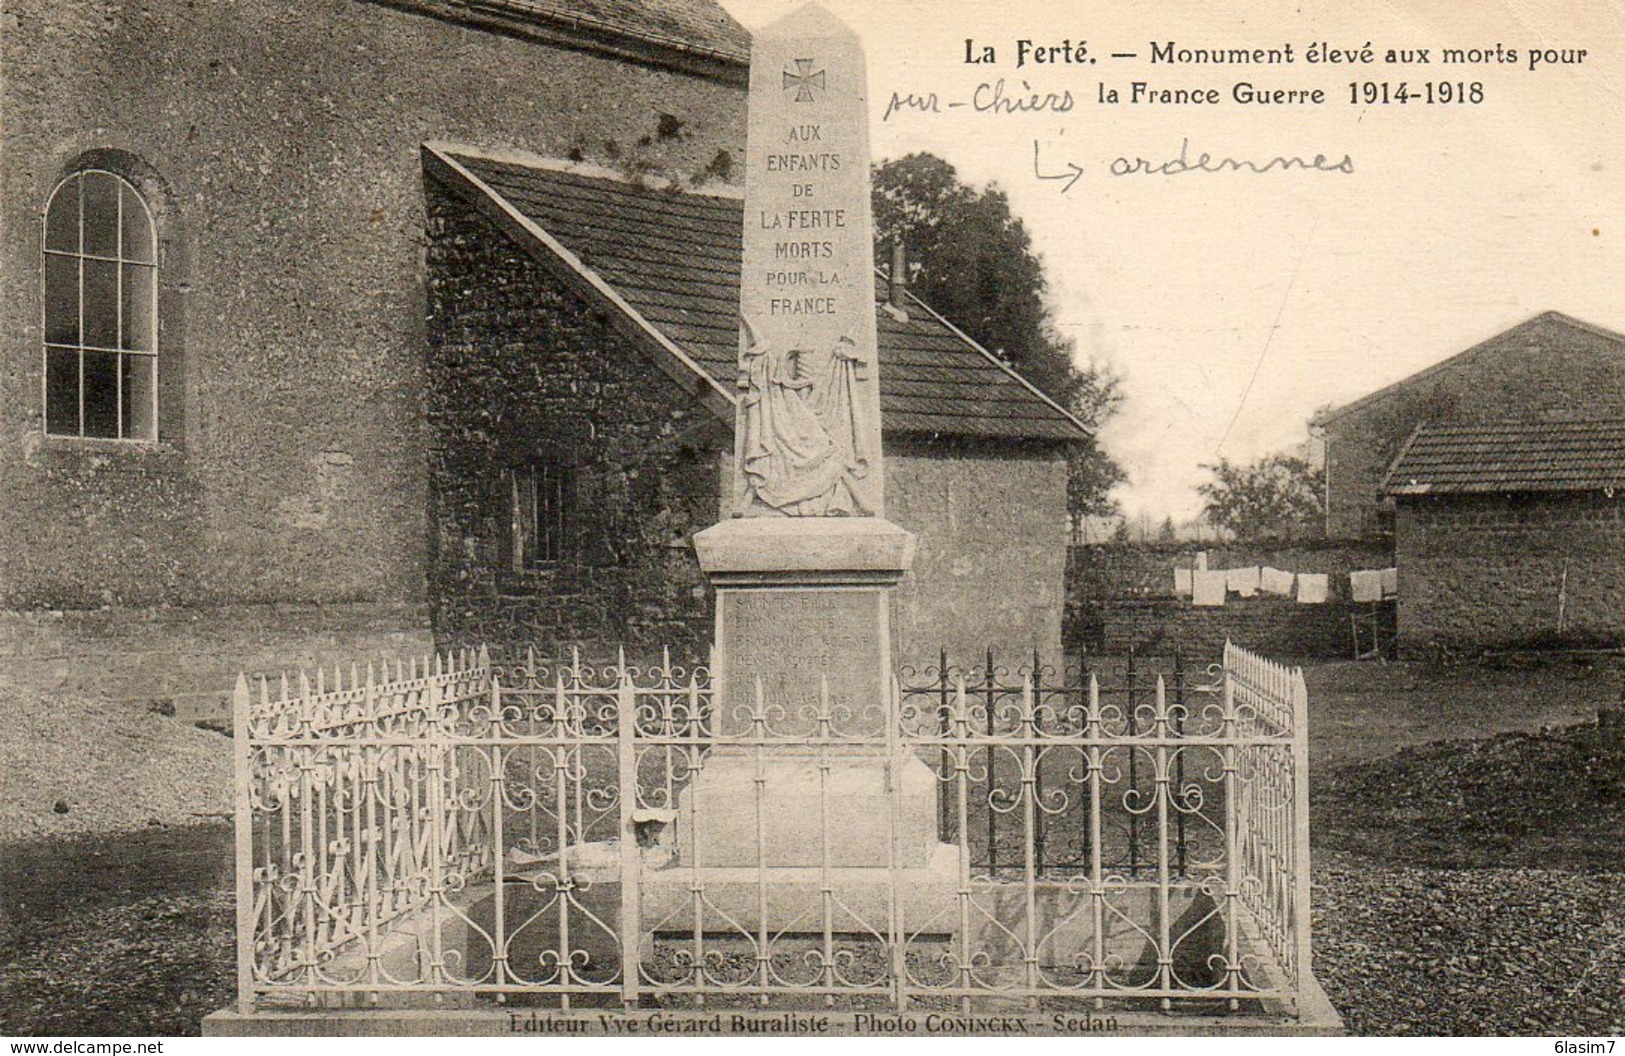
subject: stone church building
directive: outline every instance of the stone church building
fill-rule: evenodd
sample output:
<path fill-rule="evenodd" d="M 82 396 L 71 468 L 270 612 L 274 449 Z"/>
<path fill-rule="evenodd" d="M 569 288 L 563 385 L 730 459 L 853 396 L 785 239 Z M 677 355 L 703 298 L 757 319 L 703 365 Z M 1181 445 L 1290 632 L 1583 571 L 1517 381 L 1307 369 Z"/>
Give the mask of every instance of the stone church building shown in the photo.
<path fill-rule="evenodd" d="M 728 438 L 748 35 L 711 0 L 282 0 L 17 1 L 4 12 L 0 192 L 0 334 L 0 656 L 25 691 L 92 692 L 206 712 L 235 673 L 418 651 L 475 640 L 701 650 L 709 602 L 686 537 L 721 514 L 718 469 Z M 920 534 L 921 559 L 899 602 L 902 659 L 996 643 L 1058 655 L 1065 521 L 1064 446 L 1085 436 L 1076 422 L 901 291 L 899 308 L 879 305 L 891 519 Z"/>

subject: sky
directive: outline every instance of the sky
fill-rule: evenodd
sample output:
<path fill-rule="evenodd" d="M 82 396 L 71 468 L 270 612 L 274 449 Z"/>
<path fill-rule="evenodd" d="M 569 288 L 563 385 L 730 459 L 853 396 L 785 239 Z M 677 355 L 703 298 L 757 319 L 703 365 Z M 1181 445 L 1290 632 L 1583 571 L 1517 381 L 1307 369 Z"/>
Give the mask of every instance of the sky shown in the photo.
<path fill-rule="evenodd" d="M 1121 375 L 1126 400 L 1100 439 L 1132 479 L 1115 494 L 1129 513 L 1187 518 L 1199 512 L 1204 462 L 1249 459 L 1302 445 L 1314 410 L 1358 398 L 1544 311 L 1557 310 L 1609 329 L 1625 330 L 1625 9 L 1619 0 L 1545 3 L 1349 2 L 1322 11 L 1302 3 L 1119 3 L 824 0 L 824 6 L 858 32 L 867 56 L 874 160 L 927 150 L 953 163 L 965 181 L 1002 187 L 1045 263 L 1056 324 L 1087 358 Z M 1188 160 L 1302 158 L 1353 171 L 1148 172 L 1181 155 Z M 1273 65 L 1153 62 L 1153 45 L 1177 49 L 1293 48 L 1293 62 Z M 738 20 L 753 30 L 798 7 L 800 0 L 721 0 Z M 1266 90 L 1323 90 L 1323 104 L 1242 104 L 1231 94 L 1239 81 Z M 1152 89 L 1219 90 L 1219 104 L 1129 102 L 1136 80 Z M 1495 50 L 1515 49 L 1517 60 L 1445 65 L 1443 48 Z M 1087 50 L 1017 67 L 1020 40 Z M 1003 97 L 1060 101 L 1016 112 L 983 106 L 1003 79 Z M 1307 62 L 1315 44 L 1345 59 L 1370 44 L 1375 62 Z M 1387 50 L 1428 50 L 1428 64 L 1385 62 Z M 1395 98 L 1403 81 L 1410 102 L 1366 102 L 1364 84 Z M 894 96 L 925 100 L 935 93 L 936 113 L 916 104 L 887 112 Z M 968 38 L 977 57 L 991 45 L 995 62 L 966 63 Z M 1480 103 L 1443 102 L 1445 95 L 1471 95 L 1481 85 Z M 1117 88 L 1123 103 L 1098 103 L 1101 88 Z"/>

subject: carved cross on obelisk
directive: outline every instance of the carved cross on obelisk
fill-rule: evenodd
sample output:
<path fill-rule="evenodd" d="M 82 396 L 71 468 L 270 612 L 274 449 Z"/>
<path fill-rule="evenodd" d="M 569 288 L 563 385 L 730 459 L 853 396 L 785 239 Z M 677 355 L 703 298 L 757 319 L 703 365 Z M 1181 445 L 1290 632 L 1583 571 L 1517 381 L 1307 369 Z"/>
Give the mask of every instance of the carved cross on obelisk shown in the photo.
<path fill-rule="evenodd" d="M 876 339 L 866 91 L 863 55 L 856 36 L 819 6 L 809 4 L 754 35 L 750 84 L 741 296 L 739 390 L 733 496 L 735 509 L 749 516 L 882 516 L 884 512 Z"/>

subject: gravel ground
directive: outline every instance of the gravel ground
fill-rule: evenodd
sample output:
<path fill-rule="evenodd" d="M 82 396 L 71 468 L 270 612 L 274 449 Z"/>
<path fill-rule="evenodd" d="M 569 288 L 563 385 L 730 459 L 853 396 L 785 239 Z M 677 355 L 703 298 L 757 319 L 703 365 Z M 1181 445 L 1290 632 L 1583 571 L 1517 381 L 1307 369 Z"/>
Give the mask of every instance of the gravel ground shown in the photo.
<path fill-rule="evenodd" d="M 204 896 L 153 897 L 114 905 L 94 914 L 77 914 L 55 924 L 49 937 L 7 957 L 0 983 L 0 1033 L 34 1036 L 197 1036 L 203 1016 L 228 1005 L 234 997 L 233 894 L 223 890 Z"/>
<path fill-rule="evenodd" d="M 1437 742 L 1405 749 L 1381 759 L 1342 766 L 1311 777 L 1311 819 L 1317 849 L 1345 852 L 1392 864 L 1441 868 L 1517 868 L 1625 871 L 1625 751 L 1604 746 L 1593 723 L 1536 733 L 1505 733 L 1481 740 Z"/>
<path fill-rule="evenodd" d="M 1314 971 L 1353 1035 L 1538 1035 L 1605 1036 L 1625 1033 L 1625 872 L 1580 873 L 1547 869 L 1434 869 L 1392 866 L 1355 856 L 1331 856 L 1315 870 Z"/>
<path fill-rule="evenodd" d="M 6 844 L 0 851 L 0 1035 L 197 1035 L 202 1016 L 226 1005 L 234 993 L 235 957 L 231 826 L 215 823 L 158 828 L 106 835 L 44 838 Z"/>
<path fill-rule="evenodd" d="M 39 836 L 126 831 L 147 826 L 187 824 L 230 814 L 231 752 L 229 739 L 134 706 L 103 700 L 50 698 L 14 702 L 0 745 L 0 841 Z"/>

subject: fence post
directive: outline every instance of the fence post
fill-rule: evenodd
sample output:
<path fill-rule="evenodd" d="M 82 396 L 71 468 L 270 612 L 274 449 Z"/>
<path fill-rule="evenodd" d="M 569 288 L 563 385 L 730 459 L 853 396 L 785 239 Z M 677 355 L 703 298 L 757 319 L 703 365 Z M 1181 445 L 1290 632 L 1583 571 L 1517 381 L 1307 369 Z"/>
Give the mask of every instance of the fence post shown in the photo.
<path fill-rule="evenodd" d="M 504 731 L 502 719 L 503 703 L 499 676 L 489 671 L 489 660 L 482 645 L 480 655 L 480 667 L 487 672 L 490 679 L 489 696 L 490 713 L 487 734 L 492 739 L 490 776 L 492 861 L 493 881 L 492 967 L 493 981 L 500 985 L 508 982 L 511 970 L 508 964 L 508 949 L 506 912 L 505 839 L 503 817 L 506 804 L 506 770 L 508 763 L 501 744 Z M 499 991 L 495 997 L 499 1005 L 507 1002 L 507 994 Z"/>
<path fill-rule="evenodd" d="M 1036 706 L 1034 688 L 1035 674 L 1023 679 L 1021 694 L 1021 717 L 1015 733 L 1028 742 L 1021 747 L 1018 794 L 1021 798 L 1022 808 L 1024 855 L 1022 864 L 1025 905 L 1025 928 L 1022 942 L 1024 953 L 1025 985 L 1035 992 L 1039 984 L 1039 941 L 1037 881 L 1038 860 L 1037 819 L 1041 812 L 1037 800 L 1036 774 L 1039 761 L 1035 722 Z M 1026 1004 L 1029 1010 L 1036 1012 L 1040 1006 L 1036 996 L 1029 996 Z"/>
<path fill-rule="evenodd" d="M 1301 668 L 1294 668 L 1291 683 L 1293 714 L 1293 727 L 1295 859 L 1297 874 L 1295 878 L 1296 954 L 1297 962 L 1294 980 L 1296 1002 L 1301 1012 L 1303 987 L 1311 972 L 1311 901 L 1309 792 L 1308 721 L 1308 693 Z"/>
<path fill-rule="evenodd" d="M 955 792 L 956 826 L 955 841 L 958 848 L 957 904 L 959 913 L 958 956 L 957 984 L 968 992 L 961 996 L 959 1004 L 962 1012 L 971 1012 L 971 999 L 968 991 L 971 986 L 973 959 L 970 913 L 972 891 L 969 834 L 969 789 L 968 775 L 971 756 L 969 713 L 965 674 L 961 672 L 956 678 L 953 718 L 953 748 L 955 756 Z"/>
<path fill-rule="evenodd" d="M 885 791 L 888 804 L 888 942 L 895 1008 L 900 1012 L 906 1011 L 908 1002 L 905 939 L 906 933 L 903 917 L 904 907 L 900 895 L 902 861 L 901 838 L 902 798 L 903 793 L 901 772 L 906 750 L 901 738 L 900 719 L 900 688 L 894 675 L 886 680 L 885 718 L 887 755 Z"/>
<path fill-rule="evenodd" d="M 992 743 L 996 730 L 997 696 L 994 678 L 994 659 L 991 647 L 986 650 L 983 682 L 986 717 L 986 730 L 989 740 L 986 752 L 987 788 L 986 800 L 987 808 L 987 854 L 988 874 L 991 879 L 997 879 L 997 812 L 991 808 L 997 792 L 997 753 Z"/>
<path fill-rule="evenodd" d="M 235 864 L 238 1012 L 244 1015 L 252 1014 L 254 1005 L 253 968 L 254 928 L 255 924 L 252 853 L 253 821 L 252 817 L 249 730 L 250 695 L 246 677 L 240 672 L 233 693 L 233 725 Z"/>
<path fill-rule="evenodd" d="M 1138 734 L 1138 722 L 1136 696 L 1136 648 L 1131 644 L 1128 648 L 1125 672 L 1124 711 L 1127 721 L 1128 738 L 1132 741 Z M 1131 880 L 1137 877 L 1139 870 L 1140 815 L 1130 810 L 1128 817 L 1128 873 Z M 1128 788 L 1138 795 L 1138 776 L 1137 755 L 1131 743 L 1127 750 Z"/>
<path fill-rule="evenodd" d="M 1105 984 L 1105 895 L 1101 841 L 1101 816 L 1102 748 L 1103 730 L 1100 700 L 1100 689 L 1097 677 L 1091 672 L 1086 676 L 1088 764 L 1087 772 L 1089 805 L 1088 837 L 1090 853 L 1090 895 L 1092 914 L 1093 952 L 1091 958 L 1090 986 L 1099 994 Z M 1094 1007 L 1098 1010 L 1104 1009 L 1104 1000 L 1097 995 Z"/>
<path fill-rule="evenodd" d="M 620 938 L 622 957 L 622 1001 L 626 1008 L 633 1009 L 639 1001 L 639 949 L 641 941 L 641 892 L 640 853 L 636 830 L 636 816 L 638 801 L 636 745 L 636 690 L 627 668 L 623 649 L 619 659 L 620 682 L 617 690 L 618 772 L 620 810 Z"/>
<path fill-rule="evenodd" d="M 1226 871 L 1224 912 L 1225 942 L 1224 958 L 1226 975 L 1225 986 L 1230 994 L 1229 1007 L 1232 1012 L 1240 1009 L 1236 995 L 1240 988 L 1241 979 L 1240 956 L 1240 915 L 1238 903 L 1242 878 L 1242 842 L 1238 780 L 1240 750 L 1238 746 L 1234 691 L 1234 673 L 1228 641 L 1223 656 L 1221 698 L 1223 761 L 1225 867 Z"/>
<path fill-rule="evenodd" d="M 1176 831 L 1176 872 L 1181 878 L 1187 874 L 1187 842 L 1186 819 L 1188 807 L 1186 796 L 1185 765 L 1185 748 L 1180 746 L 1175 749 L 1175 772 L 1173 785 L 1177 807 L 1175 815 Z M 1173 719 L 1173 733 L 1176 738 L 1183 738 L 1186 712 L 1185 682 L 1186 674 L 1181 650 L 1175 648 L 1173 660 L 1174 698 Z"/>
<path fill-rule="evenodd" d="M 1031 725 L 1028 735 L 1035 738 L 1033 759 L 1032 788 L 1035 803 L 1040 805 L 1040 809 L 1036 810 L 1033 837 L 1036 866 L 1040 875 L 1045 871 L 1045 812 L 1041 806 L 1044 800 L 1044 788 L 1042 768 L 1044 757 L 1044 748 L 1041 739 L 1044 733 L 1042 719 L 1044 703 L 1044 692 L 1041 675 L 1042 670 L 1041 657 L 1038 649 L 1034 648 L 1032 658 L 1032 707 L 1030 711 Z"/>
<path fill-rule="evenodd" d="M 430 928 L 428 959 L 428 981 L 437 988 L 442 988 L 446 980 L 446 964 L 444 938 L 446 882 L 444 828 L 446 810 L 445 766 L 447 746 L 442 725 L 442 707 L 441 660 L 437 651 L 432 667 L 425 662 L 425 715 L 427 720 L 424 739 L 427 760 L 423 768 L 427 807 L 429 814 L 428 853 Z"/>
<path fill-rule="evenodd" d="M 1165 989 L 1173 989 L 1172 952 L 1174 942 L 1170 918 L 1170 889 L 1171 885 L 1169 840 L 1170 772 L 1171 759 L 1167 742 L 1169 736 L 1168 705 L 1165 677 L 1159 673 L 1155 678 L 1152 734 L 1157 740 L 1153 764 L 1153 799 L 1156 810 L 1157 838 L 1157 863 L 1158 973 L 1160 985 Z M 1171 1000 L 1165 996 L 1159 1004 L 1164 1012 L 1172 1008 Z"/>

